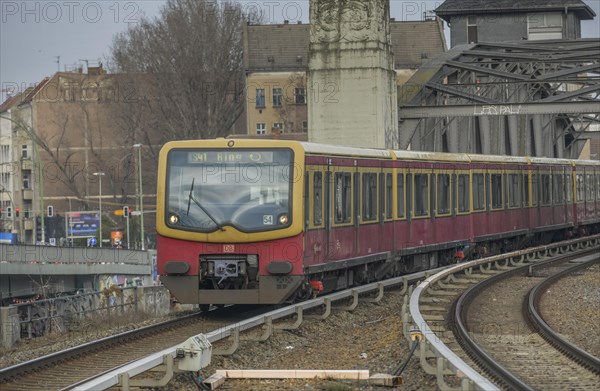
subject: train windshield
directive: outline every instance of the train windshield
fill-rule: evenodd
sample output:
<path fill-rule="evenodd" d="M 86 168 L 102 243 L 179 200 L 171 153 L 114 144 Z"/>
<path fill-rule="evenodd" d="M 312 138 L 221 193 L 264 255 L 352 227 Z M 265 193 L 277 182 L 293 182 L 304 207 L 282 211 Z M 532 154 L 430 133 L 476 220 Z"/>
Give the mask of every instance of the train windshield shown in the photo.
<path fill-rule="evenodd" d="M 252 150 L 183 149 L 170 151 L 168 158 L 166 224 L 173 228 L 205 232 L 212 232 L 231 225 L 244 232 L 272 230 L 288 227 L 291 223 L 291 194 L 293 173 L 292 150 L 286 149 Z"/>

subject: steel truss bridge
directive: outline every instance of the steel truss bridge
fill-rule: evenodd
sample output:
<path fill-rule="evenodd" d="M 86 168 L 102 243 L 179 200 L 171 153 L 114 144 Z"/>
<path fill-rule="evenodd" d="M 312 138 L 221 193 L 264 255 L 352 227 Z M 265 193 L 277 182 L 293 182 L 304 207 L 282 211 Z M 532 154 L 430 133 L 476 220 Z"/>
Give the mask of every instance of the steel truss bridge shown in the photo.
<path fill-rule="evenodd" d="M 524 41 L 508 43 L 483 43 L 457 46 L 422 66 L 399 91 L 400 147 L 404 149 L 445 152 L 461 152 L 506 155 L 578 158 L 587 140 L 600 137 L 600 39 L 583 39 L 579 40 Z"/>

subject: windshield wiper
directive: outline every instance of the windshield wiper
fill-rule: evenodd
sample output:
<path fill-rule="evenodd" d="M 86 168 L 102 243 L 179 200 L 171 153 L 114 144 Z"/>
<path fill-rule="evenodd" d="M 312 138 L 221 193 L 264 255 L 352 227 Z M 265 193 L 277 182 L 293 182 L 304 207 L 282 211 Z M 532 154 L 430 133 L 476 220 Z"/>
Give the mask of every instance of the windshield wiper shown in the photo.
<path fill-rule="evenodd" d="M 222 231 L 226 231 L 225 230 L 212 215 L 208 212 L 206 208 L 201 205 L 193 196 L 193 193 L 195 178 L 193 178 L 189 195 L 187 211 L 187 215 L 189 215 L 190 208 L 191 204 L 191 200 L 192 201 L 211 219 L 215 224 L 218 229 Z"/>

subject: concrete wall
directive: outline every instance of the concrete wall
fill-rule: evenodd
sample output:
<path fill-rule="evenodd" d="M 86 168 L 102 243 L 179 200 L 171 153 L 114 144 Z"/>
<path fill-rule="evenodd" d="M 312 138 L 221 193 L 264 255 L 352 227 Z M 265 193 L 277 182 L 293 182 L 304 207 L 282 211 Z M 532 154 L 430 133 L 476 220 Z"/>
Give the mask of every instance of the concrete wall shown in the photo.
<path fill-rule="evenodd" d="M 19 325 L 19 317 L 18 312 L 16 307 L 0 307 L 0 346 L 5 348 L 9 348 L 13 346 L 20 338 Z"/>
<path fill-rule="evenodd" d="M 34 302 L 17 306 L 0 307 L 0 346 L 7 348 L 14 346 L 21 338 L 21 329 L 25 330 L 26 338 L 31 329 L 31 322 L 27 322 L 21 327 L 20 322 L 21 314 L 28 313 L 27 305 L 34 307 L 30 310 L 38 315 L 32 335 L 34 337 L 50 331 L 57 332 L 56 327 L 52 328 L 42 324 L 50 311 L 54 318 L 53 325 L 60 324 L 60 332 L 65 333 L 69 332 L 70 319 L 77 316 L 90 316 L 99 315 L 108 311 L 127 318 L 128 313 L 136 312 L 156 317 L 168 315 L 171 309 L 170 302 L 170 292 L 163 286 L 141 286 L 135 288 L 123 289 L 121 296 L 105 296 L 102 292 L 86 295 L 61 298 L 42 302 Z"/>
<path fill-rule="evenodd" d="M 164 316 L 169 314 L 170 310 L 170 292 L 163 286 L 143 286 L 136 289 L 136 293 L 138 301 L 138 311 L 149 315 L 158 316 Z"/>

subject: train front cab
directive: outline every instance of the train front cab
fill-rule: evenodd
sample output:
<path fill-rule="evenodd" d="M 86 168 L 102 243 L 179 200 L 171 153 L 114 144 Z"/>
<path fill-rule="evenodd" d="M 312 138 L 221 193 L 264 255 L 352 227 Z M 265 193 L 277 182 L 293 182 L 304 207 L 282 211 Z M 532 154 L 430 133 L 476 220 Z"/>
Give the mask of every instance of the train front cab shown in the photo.
<path fill-rule="evenodd" d="M 158 269 L 161 281 L 181 303 L 200 304 L 278 304 L 289 298 L 304 281 L 302 260 L 303 254 L 302 174 L 304 170 L 304 151 L 299 143 L 220 139 L 214 140 L 171 142 L 161 149 L 157 198 L 164 201 L 157 204 L 157 229 Z M 267 160 L 262 167 L 259 159 L 268 159 L 272 151 L 291 150 L 290 171 L 277 181 L 279 196 L 271 190 L 263 192 L 274 174 Z M 280 206 L 270 206 L 280 198 L 285 194 Z M 238 201 L 248 197 L 253 201 Z M 263 175 L 257 180 L 257 171 Z"/>

